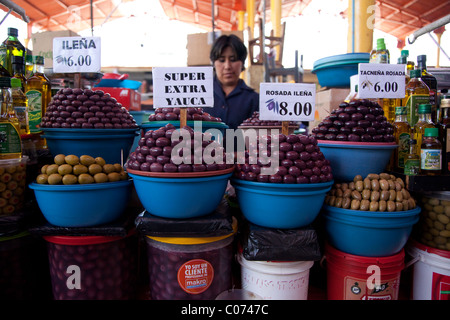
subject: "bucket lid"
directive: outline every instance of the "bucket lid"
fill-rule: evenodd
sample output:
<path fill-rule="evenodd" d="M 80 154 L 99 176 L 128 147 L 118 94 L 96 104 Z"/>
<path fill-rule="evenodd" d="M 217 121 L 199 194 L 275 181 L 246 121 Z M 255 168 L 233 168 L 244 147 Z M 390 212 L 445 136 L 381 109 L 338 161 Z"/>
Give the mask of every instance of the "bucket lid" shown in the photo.
<path fill-rule="evenodd" d="M 295 274 L 303 272 L 310 269 L 313 265 L 315 261 L 305 261 L 301 260 L 297 261 L 273 261 L 249 260 L 245 259 L 241 253 L 237 255 L 238 262 L 244 267 L 251 269 L 255 271 L 270 274 L 276 274 L 280 275 Z"/>
<path fill-rule="evenodd" d="M 428 246 L 412 239 L 409 240 L 409 246 L 407 247 L 414 247 L 422 251 L 432 254 L 434 254 L 447 259 L 450 259 L 450 251 L 440 249 L 431 247 Z"/>
<path fill-rule="evenodd" d="M 165 237 L 145 236 L 148 238 L 158 242 L 166 243 L 170 244 L 187 245 L 194 245 L 210 243 L 222 240 L 227 238 L 233 235 L 237 232 L 237 221 L 235 217 L 233 217 L 233 224 L 232 222 L 233 232 L 224 236 L 210 237 Z"/>
<path fill-rule="evenodd" d="M 100 244 L 104 243 L 111 242 L 123 239 L 129 236 L 135 232 L 135 229 L 132 229 L 125 237 L 121 236 L 42 236 L 47 241 L 55 244 L 68 245 L 87 245 Z"/>
<path fill-rule="evenodd" d="M 339 250 L 333 247 L 327 243 L 325 246 L 325 255 L 327 259 L 336 259 L 345 260 L 346 264 L 357 266 L 366 265 L 377 265 L 385 268 L 390 267 L 402 266 L 403 267 L 405 255 L 404 249 L 397 253 L 391 256 L 379 257 L 373 257 L 359 256 L 347 253 Z"/>

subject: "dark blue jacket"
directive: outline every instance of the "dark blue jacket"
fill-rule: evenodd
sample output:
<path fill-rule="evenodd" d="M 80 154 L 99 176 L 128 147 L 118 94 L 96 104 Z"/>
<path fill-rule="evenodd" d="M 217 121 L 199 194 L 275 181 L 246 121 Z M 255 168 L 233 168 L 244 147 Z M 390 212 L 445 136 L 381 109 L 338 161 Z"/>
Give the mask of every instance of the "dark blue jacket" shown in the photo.
<path fill-rule="evenodd" d="M 215 76 L 214 81 L 214 108 L 205 108 L 204 110 L 213 116 L 221 118 L 224 123 L 228 125 L 230 129 L 235 129 L 246 119 L 251 117 L 254 111 L 259 111 L 259 94 L 253 89 L 246 85 L 244 81 L 241 78 L 236 88 L 226 97 L 219 82 Z"/>

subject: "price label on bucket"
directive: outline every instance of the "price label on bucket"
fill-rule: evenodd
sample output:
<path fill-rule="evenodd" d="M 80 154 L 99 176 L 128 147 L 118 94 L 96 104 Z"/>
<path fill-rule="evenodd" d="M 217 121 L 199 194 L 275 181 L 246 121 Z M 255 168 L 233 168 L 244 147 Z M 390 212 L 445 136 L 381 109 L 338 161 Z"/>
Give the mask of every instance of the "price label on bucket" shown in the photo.
<path fill-rule="evenodd" d="M 93 73 L 101 71 L 101 41 L 100 37 L 55 37 L 53 40 L 53 73 Z"/>
<path fill-rule="evenodd" d="M 405 94 L 405 64 L 387 64 L 365 63 L 360 63 L 358 66 L 358 95 L 360 99 L 368 98 L 366 99 L 377 98 L 404 98 Z"/>
<path fill-rule="evenodd" d="M 297 83 L 260 83 L 260 120 L 296 121 L 314 121 L 315 103 L 315 84 Z"/>

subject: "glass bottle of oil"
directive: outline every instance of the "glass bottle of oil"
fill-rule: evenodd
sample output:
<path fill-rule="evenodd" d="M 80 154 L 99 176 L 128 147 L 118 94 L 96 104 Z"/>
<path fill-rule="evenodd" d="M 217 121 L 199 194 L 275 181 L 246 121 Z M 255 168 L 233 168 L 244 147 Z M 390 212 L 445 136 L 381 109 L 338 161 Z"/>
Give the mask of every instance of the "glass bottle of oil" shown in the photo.
<path fill-rule="evenodd" d="M 423 140 L 421 147 L 421 151 L 420 155 L 421 161 L 421 172 L 430 175 L 440 175 L 442 170 L 442 145 L 438 138 L 439 134 L 438 132 L 438 128 L 425 128 Z"/>
<path fill-rule="evenodd" d="M 11 75 L 13 73 L 12 66 L 12 56 L 19 56 L 24 57 L 26 53 L 25 47 L 21 43 L 18 38 L 18 30 L 15 28 L 8 28 L 8 35 L 7 37 L 0 46 L 0 62 Z"/>
<path fill-rule="evenodd" d="M 39 126 L 43 115 L 46 111 L 47 107 L 51 100 L 51 82 L 44 73 L 44 58 L 41 56 L 36 56 L 35 59 L 34 69 L 32 74 L 26 81 L 26 94 L 28 101 L 28 106 L 29 128 L 31 134 L 38 134 L 42 132 Z"/>
<path fill-rule="evenodd" d="M 394 153 L 394 170 L 400 172 L 404 172 L 404 162 L 405 156 L 409 151 L 409 142 L 411 138 L 411 128 L 407 120 L 406 107 L 402 106 L 398 106 L 395 110 L 396 110 L 396 116 L 395 120 L 393 124 L 394 128 L 394 134 L 395 140 L 398 146 Z"/>
<path fill-rule="evenodd" d="M 413 134 L 414 138 L 417 142 L 417 151 L 420 155 L 421 151 L 421 146 L 425 128 L 436 128 L 436 125 L 432 122 L 431 113 L 431 104 L 420 104 L 418 107 L 418 117 L 419 115 L 418 122 L 414 125 L 413 130 Z"/>
<path fill-rule="evenodd" d="M 407 118 L 410 125 L 412 128 L 417 123 L 418 119 L 418 104 L 429 104 L 429 91 L 428 87 L 420 78 L 420 70 L 415 69 L 410 71 L 410 80 L 405 89 L 406 93 L 405 98 L 402 105 L 407 107 Z"/>
<path fill-rule="evenodd" d="M 12 78 L 11 81 L 11 91 L 13 107 L 14 110 L 19 122 L 19 133 L 21 136 L 30 134 L 29 128 L 28 119 L 28 108 L 27 97 L 23 92 L 21 87 L 22 87 L 20 79 Z"/>
<path fill-rule="evenodd" d="M 440 107 L 440 115 L 441 117 L 438 125 L 439 129 L 439 135 L 442 145 L 442 165 L 443 173 L 448 174 L 450 173 L 450 98 L 445 98 L 441 100 Z"/>
<path fill-rule="evenodd" d="M 12 79 L 16 78 L 16 79 L 20 79 L 22 92 L 25 93 L 26 78 L 25 77 L 25 65 L 24 58 L 19 56 L 14 56 L 12 59 L 12 70 L 13 68 Z"/>
<path fill-rule="evenodd" d="M 432 111 L 431 111 L 433 123 L 434 121 L 436 124 L 439 118 L 437 106 L 438 106 L 438 96 L 437 81 L 436 77 L 427 71 L 426 60 L 426 55 L 418 55 L 417 58 L 417 67 L 420 71 L 420 77 L 423 82 L 428 86 L 429 90 L 430 99 L 430 103 L 432 107 Z"/>
<path fill-rule="evenodd" d="M 418 155 L 416 147 L 418 142 L 414 139 L 410 139 L 409 142 L 409 150 L 408 154 L 405 155 L 404 162 L 404 174 L 407 175 L 419 175 L 420 173 L 420 169 L 421 165 L 419 153 Z"/>
<path fill-rule="evenodd" d="M 13 159 L 22 157 L 22 148 L 21 139 L 19 133 L 19 122 L 15 114 L 12 106 L 11 85 L 11 79 L 8 77 L 0 77 L 0 101 L 1 105 L 0 118 L 0 159 Z"/>

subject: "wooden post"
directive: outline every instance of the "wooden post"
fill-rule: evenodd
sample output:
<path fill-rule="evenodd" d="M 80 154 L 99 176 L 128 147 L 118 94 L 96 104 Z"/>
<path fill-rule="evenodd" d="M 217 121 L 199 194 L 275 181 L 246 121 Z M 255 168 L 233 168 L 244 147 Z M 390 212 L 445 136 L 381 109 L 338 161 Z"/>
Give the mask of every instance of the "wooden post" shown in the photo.
<path fill-rule="evenodd" d="M 186 126 L 187 124 L 187 108 L 185 107 L 181 107 L 180 110 L 180 129 Z"/>
<path fill-rule="evenodd" d="M 289 121 L 282 121 L 282 134 L 283 134 L 287 136 L 289 133 Z"/>

